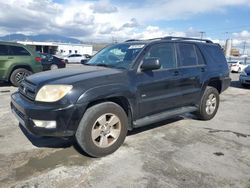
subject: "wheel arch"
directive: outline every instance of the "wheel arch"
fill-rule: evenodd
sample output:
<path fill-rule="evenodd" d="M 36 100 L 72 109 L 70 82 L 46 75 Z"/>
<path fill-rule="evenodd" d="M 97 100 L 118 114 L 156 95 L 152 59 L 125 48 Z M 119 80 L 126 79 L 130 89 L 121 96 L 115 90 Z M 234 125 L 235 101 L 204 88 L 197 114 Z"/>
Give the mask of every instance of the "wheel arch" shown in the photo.
<path fill-rule="evenodd" d="M 14 65 L 10 70 L 8 74 L 8 80 L 10 80 L 10 77 L 14 70 L 15 71 L 17 69 L 22 68 L 26 69 L 32 72 L 33 72 L 32 68 L 28 65 L 24 64 L 20 65 Z"/>
<path fill-rule="evenodd" d="M 122 108 L 125 112 L 128 118 L 128 129 L 131 130 L 132 130 L 133 126 L 132 128 L 132 121 L 133 121 L 132 119 L 133 115 L 132 115 L 133 113 L 131 105 L 129 101 L 126 97 L 122 96 L 114 96 L 110 97 L 102 99 L 97 99 L 90 102 L 88 104 L 86 108 L 86 110 L 91 107 L 97 104 L 103 103 L 106 102 L 112 102 L 122 107 Z"/>

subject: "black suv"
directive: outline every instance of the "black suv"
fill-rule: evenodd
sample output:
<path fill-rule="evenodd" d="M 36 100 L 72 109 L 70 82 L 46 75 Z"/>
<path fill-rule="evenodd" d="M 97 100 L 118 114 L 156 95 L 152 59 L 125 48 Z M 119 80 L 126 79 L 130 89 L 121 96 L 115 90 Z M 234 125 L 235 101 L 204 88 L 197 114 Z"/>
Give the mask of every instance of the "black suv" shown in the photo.
<path fill-rule="evenodd" d="M 201 40 L 189 38 L 167 37 L 149 40 L 130 40 L 123 43 L 113 45 L 105 48 L 92 58 L 81 68 L 77 68 L 57 70 L 40 73 L 27 77 L 22 83 L 18 91 L 12 95 L 11 108 L 21 124 L 34 135 L 64 137 L 74 136 L 81 148 L 91 156 L 100 157 L 111 153 L 118 149 L 124 141 L 128 130 L 146 125 L 188 112 L 195 112 L 200 119 L 208 120 L 214 117 L 219 105 L 219 94 L 229 87 L 230 82 L 228 66 L 221 47 L 208 40 Z"/>

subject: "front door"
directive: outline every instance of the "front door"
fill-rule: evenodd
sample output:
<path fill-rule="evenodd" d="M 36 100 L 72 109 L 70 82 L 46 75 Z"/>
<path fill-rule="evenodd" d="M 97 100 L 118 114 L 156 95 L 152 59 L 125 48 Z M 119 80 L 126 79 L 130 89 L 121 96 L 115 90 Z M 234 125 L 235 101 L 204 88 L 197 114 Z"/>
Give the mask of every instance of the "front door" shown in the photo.
<path fill-rule="evenodd" d="M 176 58 L 175 43 L 171 42 L 165 42 L 153 45 L 146 53 L 144 59 L 153 57 L 159 59 L 161 66 L 161 68 L 157 70 L 147 71 L 140 71 L 140 68 L 137 74 L 136 79 L 138 98 L 139 111 L 138 115 L 139 115 L 138 119 L 146 116 L 154 114 L 159 113 L 166 110 L 175 108 L 180 106 L 180 101 L 182 98 L 180 88 L 178 87 L 179 83 L 180 76 L 179 72 L 177 68 Z"/>

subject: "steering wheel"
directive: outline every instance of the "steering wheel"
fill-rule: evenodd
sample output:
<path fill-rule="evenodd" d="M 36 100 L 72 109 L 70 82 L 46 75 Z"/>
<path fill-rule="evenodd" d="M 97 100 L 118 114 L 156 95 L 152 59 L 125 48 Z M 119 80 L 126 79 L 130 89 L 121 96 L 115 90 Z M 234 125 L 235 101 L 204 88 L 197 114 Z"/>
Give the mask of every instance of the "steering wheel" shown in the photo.
<path fill-rule="evenodd" d="M 108 63 L 109 62 L 114 62 L 115 63 L 120 61 L 120 59 L 116 56 L 111 53 L 109 54 L 105 57 Z"/>

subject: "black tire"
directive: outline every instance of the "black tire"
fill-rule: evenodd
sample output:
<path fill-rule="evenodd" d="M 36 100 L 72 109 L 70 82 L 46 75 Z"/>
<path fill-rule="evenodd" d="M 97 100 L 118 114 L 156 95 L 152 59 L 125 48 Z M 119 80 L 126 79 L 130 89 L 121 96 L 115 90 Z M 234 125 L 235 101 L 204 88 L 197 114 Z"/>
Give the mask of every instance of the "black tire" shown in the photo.
<path fill-rule="evenodd" d="M 123 143 L 127 134 L 128 120 L 127 116 L 123 109 L 117 104 L 112 102 L 105 102 L 93 106 L 87 109 L 82 118 L 80 122 L 75 136 L 76 140 L 79 145 L 85 152 L 91 156 L 96 157 L 102 157 L 110 154 L 117 150 Z M 110 138 L 111 130 L 106 136 L 108 141 L 107 144 L 111 139 L 110 146 L 105 147 L 101 147 L 101 140 L 104 134 L 104 131 L 100 133 L 101 135 L 94 140 L 93 139 L 93 129 L 100 131 L 101 127 L 102 127 L 98 120 L 105 116 L 105 125 L 106 125 L 109 120 L 106 119 L 110 113 L 121 121 L 113 126 L 119 125 L 119 133 L 116 139 Z M 100 145 L 98 147 L 98 140 Z M 94 128 L 99 125 L 96 129 Z"/>
<path fill-rule="evenodd" d="M 14 86 L 19 87 L 22 81 L 28 76 L 32 74 L 32 72 L 24 68 L 19 68 L 15 70 L 11 73 L 10 80 L 10 81 Z"/>
<path fill-rule="evenodd" d="M 50 70 L 54 70 L 59 68 L 58 65 L 54 64 L 53 64 L 51 65 L 50 66 Z"/>
<path fill-rule="evenodd" d="M 208 86 L 205 90 L 205 91 L 201 99 L 200 106 L 199 104 L 199 109 L 196 113 L 199 119 L 204 120 L 209 120 L 213 118 L 217 112 L 219 105 L 219 93 L 217 89 L 213 87 Z M 212 100 L 215 100 L 215 105 L 211 102 L 209 97 L 210 97 L 213 96 Z M 209 103 L 208 101 L 209 99 Z M 208 102 L 208 106 L 207 104 Z"/>
<path fill-rule="evenodd" d="M 246 84 L 241 83 L 241 86 L 245 88 L 249 86 Z"/>

